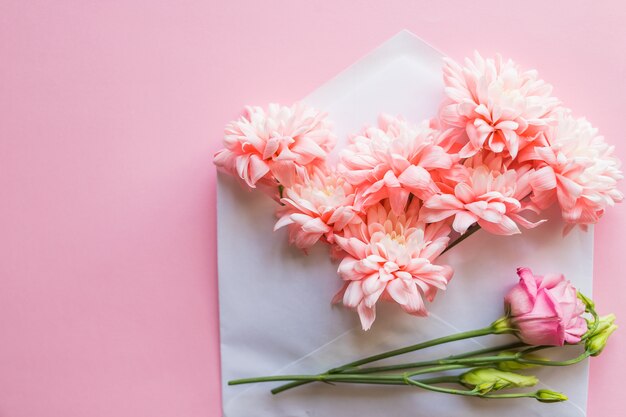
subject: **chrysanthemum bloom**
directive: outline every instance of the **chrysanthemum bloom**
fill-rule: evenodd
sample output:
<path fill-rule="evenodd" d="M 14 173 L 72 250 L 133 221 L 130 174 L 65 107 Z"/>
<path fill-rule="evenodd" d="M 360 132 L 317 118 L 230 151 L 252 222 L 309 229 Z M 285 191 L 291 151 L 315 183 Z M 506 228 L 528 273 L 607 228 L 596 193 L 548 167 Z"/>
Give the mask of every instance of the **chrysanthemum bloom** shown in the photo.
<path fill-rule="evenodd" d="M 541 145 L 526 150 L 520 155 L 520 159 L 534 160 L 537 170 L 529 177 L 534 191 L 533 201 L 543 209 L 558 199 L 564 220 L 571 224 L 587 225 L 596 223 L 604 212 L 606 207 L 611 206 L 623 199 L 623 194 L 616 188 L 618 180 L 624 178 L 620 169 L 620 162 L 614 155 L 614 147 L 607 144 L 597 130 L 584 118 L 574 119 L 568 110 L 563 110 L 563 116 L 558 125 L 545 132 Z"/>
<path fill-rule="evenodd" d="M 543 276 L 535 276 L 529 268 L 518 268 L 517 272 L 520 278 L 519 283 L 505 296 L 505 304 L 509 325 L 516 330 L 518 337 L 525 343 L 533 345 L 542 345 L 561 346 L 565 343 L 578 343 L 583 335 L 587 330 L 587 324 L 583 316 L 585 309 L 583 302 L 577 297 L 577 291 L 570 282 L 566 280 L 562 274 L 551 274 Z"/>
<path fill-rule="evenodd" d="M 363 223 L 346 228 L 344 236 L 335 236 L 336 244 L 347 254 L 340 264 L 338 271 L 341 278 L 346 282 L 343 288 L 335 297 L 334 302 L 342 301 L 345 306 L 357 309 L 364 330 L 369 329 L 375 319 L 375 305 L 379 299 L 396 301 L 407 313 L 418 316 L 426 316 L 427 312 L 423 298 L 432 301 L 438 289 L 445 289 L 452 275 L 452 270 L 450 266 L 433 264 L 436 258 L 445 248 L 448 242 L 449 227 L 442 223 L 427 226 L 417 220 L 419 206 L 416 198 L 409 205 L 406 211 L 397 217 L 391 210 L 388 202 L 376 204 L 368 209 Z"/>
<path fill-rule="evenodd" d="M 324 160 L 334 145 L 335 139 L 325 114 L 299 103 L 289 107 L 270 104 L 267 111 L 260 107 L 246 107 L 244 115 L 226 126 L 224 140 L 225 149 L 219 151 L 215 154 L 214 163 L 219 167 L 241 178 L 249 186 L 254 188 L 258 181 L 277 186 L 276 181 L 285 186 L 291 185 L 295 177 L 300 176 L 307 166 Z"/>
<path fill-rule="evenodd" d="M 437 189 L 431 177 L 430 170 L 450 168 L 454 161 L 454 157 L 446 152 L 438 143 L 441 137 L 440 132 L 429 127 L 427 120 L 418 126 L 413 126 L 401 119 L 386 115 L 379 117 L 378 126 L 365 129 L 360 135 L 352 137 L 350 146 L 342 152 L 339 169 L 349 182 L 357 188 L 357 207 L 365 209 L 388 197 L 394 214 L 398 215 L 403 211 L 411 192 L 422 199 L 433 194 Z"/>
<path fill-rule="evenodd" d="M 466 58 L 464 67 L 449 59 L 445 59 L 444 72 L 444 80 L 447 99 L 441 109 L 440 116 L 443 125 L 453 127 L 458 141 L 464 145 L 459 154 L 464 158 L 473 155 L 484 148 L 496 153 L 506 152 L 514 159 L 519 150 L 531 142 L 554 121 L 553 112 L 559 103 L 557 99 L 551 96 L 552 87 L 538 77 L 537 71 L 522 71 L 512 60 L 504 61 L 499 55 L 494 59 L 484 59 L 476 51 L 474 61 Z"/>
<path fill-rule="evenodd" d="M 447 187 L 449 191 L 432 196 L 425 201 L 420 212 L 420 221 L 428 223 L 436 223 L 454 216 L 452 225 L 453 229 L 461 234 L 465 233 L 470 226 L 476 223 L 482 228 L 491 233 L 502 235 L 510 235 L 520 233 L 517 223 L 527 227 L 534 227 L 541 222 L 533 223 L 521 216 L 520 212 L 533 208 L 523 204 L 519 201 L 531 192 L 528 183 L 529 172 L 508 170 L 503 173 L 491 170 L 486 166 L 479 166 L 475 168 L 461 167 L 454 172 L 455 177 L 452 182 L 454 187 Z M 446 187 L 440 187 L 446 191 Z"/>
<path fill-rule="evenodd" d="M 278 208 L 277 213 L 279 218 L 273 230 L 288 226 L 290 243 L 301 249 L 306 249 L 310 247 L 322 238 L 329 243 L 334 243 L 334 233 L 342 230 L 349 224 L 360 222 L 360 218 L 353 206 L 354 202 L 354 191 L 353 186 L 335 172 L 327 168 L 315 168 L 308 174 L 299 178 L 289 187 L 285 187 L 280 201 L 283 205 Z"/>

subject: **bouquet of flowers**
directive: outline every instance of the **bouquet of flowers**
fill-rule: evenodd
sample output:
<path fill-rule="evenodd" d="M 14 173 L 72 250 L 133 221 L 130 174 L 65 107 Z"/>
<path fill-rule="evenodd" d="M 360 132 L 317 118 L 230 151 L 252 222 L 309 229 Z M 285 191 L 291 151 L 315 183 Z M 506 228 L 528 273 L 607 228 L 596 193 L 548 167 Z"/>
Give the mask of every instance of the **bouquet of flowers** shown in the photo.
<path fill-rule="evenodd" d="M 291 106 L 247 107 L 244 116 L 225 127 L 224 149 L 215 154 L 215 164 L 251 188 L 259 188 L 278 203 L 276 228 L 288 227 L 290 242 L 304 251 L 319 242 L 329 246 L 329 255 L 338 262 L 338 274 L 343 282 L 333 300 L 357 311 L 364 331 L 374 324 L 378 301 L 396 302 L 404 312 L 417 316 L 427 316 L 426 302 L 432 302 L 438 290 L 445 290 L 453 274 L 452 266 L 439 264 L 438 257 L 480 229 L 499 235 L 512 235 L 543 224 L 542 212 L 550 206 L 558 204 L 566 225 L 564 232 L 598 222 L 605 209 L 624 198 L 615 186 L 622 177 L 619 161 L 613 156 L 613 149 L 586 119 L 577 117 L 551 94 L 552 88 L 533 71 L 523 71 L 511 60 L 485 59 L 478 55 L 461 65 L 447 59 L 444 67 L 445 99 L 436 118 L 414 125 L 397 116 L 381 115 L 376 126 L 370 126 L 350 137 L 350 145 L 339 153 L 338 161 L 329 156 L 336 140 L 325 114 L 302 104 Z M 515 394 L 489 394 L 497 389 L 535 385 L 536 379 L 511 372 L 535 365 L 567 365 L 599 353 L 615 328 L 613 316 L 598 317 L 592 301 L 578 293 L 559 273 L 536 277 L 527 269 L 519 269 L 520 283 L 506 298 L 506 315 L 486 328 L 430 341 L 366 358 L 318 375 L 297 375 L 239 380 L 232 383 L 285 380 L 300 384 L 313 381 L 410 385 L 451 394 L 504 398 Z M 521 342 L 425 363 L 362 368 L 368 363 L 450 341 L 491 334 L 515 333 Z M 585 345 L 582 355 L 564 363 L 536 357 L 536 351 L 568 343 Z M 418 375 L 470 367 L 466 373 L 419 380 Z M 563 395 L 542 390 L 526 395 L 544 401 L 563 401 Z M 459 383 L 468 389 L 461 390 L 439 387 L 440 383 Z M 419 369 L 399 374 L 390 371 Z"/>
<path fill-rule="evenodd" d="M 285 375 L 243 379 L 231 381 L 231 385 L 259 382 L 280 381 L 295 381 L 273 390 L 274 394 L 313 381 L 394 385 L 408 385 L 442 393 L 498 399 L 515 398 L 533 398 L 542 402 L 558 402 L 568 399 L 564 394 L 545 389 L 529 392 L 498 394 L 492 393 L 501 389 L 531 387 L 537 384 L 538 380 L 535 376 L 519 374 L 518 371 L 537 366 L 566 366 L 575 364 L 591 356 L 597 356 L 602 352 L 610 335 L 616 328 L 614 315 L 599 317 L 592 301 L 579 292 L 560 274 L 536 276 L 527 268 L 518 268 L 519 283 L 511 289 L 505 298 L 505 315 L 484 328 L 460 333 L 432 340 L 358 360 L 317 375 Z M 469 338 L 481 337 L 490 334 L 514 334 L 520 341 L 433 360 L 374 367 L 362 367 L 377 361 L 442 344 Z M 556 361 L 539 357 L 536 352 L 564 345 L 583 345 L 583 352 L 569 360 Z M 427 374 L 457 370 L 472 368 L 460 374 L 421 378 Z M 458 384 L 468 389 L 442 387 L 438 384 Z"/>

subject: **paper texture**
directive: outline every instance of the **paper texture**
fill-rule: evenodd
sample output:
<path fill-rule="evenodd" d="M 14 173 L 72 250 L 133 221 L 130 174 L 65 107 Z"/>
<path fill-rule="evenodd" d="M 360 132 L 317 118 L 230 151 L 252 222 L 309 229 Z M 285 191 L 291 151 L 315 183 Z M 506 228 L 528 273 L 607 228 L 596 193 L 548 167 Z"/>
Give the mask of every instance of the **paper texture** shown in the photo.
<path fill-rule="evenodd" d="M 441 292 L 430 306 L 431 317 L 418 318 L 407 315 L 394 305 L 379 303 L 377 319 L 370 331 L 362 332 L 356 313 L 341 307 L 331 307 L 330 300 L 342 284 L 336 273 L 337 264 L 330 262 L 325 246 L 315 247 L 308 255 L 288 246 L 285 229 L 273 233 L 275 203 L 262 194 L 245 190 L 233 179 L 220 174 L 218 186 L 218 256 L 224 417 L 320 417 L 429 416 L 499 416 L 518 417 L 541 416 L 584 416 L 586 411 L 588 369 L 587 362 L 564 368 L 542 369 L 534 372 L 542 381 L 542 385 L 567 394 L 571 400 L 556 404 L 543 404 L 531 399 L 492 401 L 433 393 L 410 387 L 394 387 L 311 384 L 274 396 L 268 391 L 281 383 L 228 386 L 226 381 L 237 378 L 276 374 L 317 373 L 361 357 L 459 331 L 484 327 L 502 315 L 502 297 L 516 281 L 515 267 L 528 265 L 537 273 L 562 272 L 584 293 L 592 295 L 592 233 L 575 230 L 563 239 L 561 232 L 562 224 L 554 215 L 548 224 L 514 237 L 499 237 L 480 231 L 449 252 L 441 261 L 454 267 L 455 275 L 447 291 Z M 413 122 L 434 116 L 443 94 L 441 54 L 410 33 L 403 31 L 311 94 L 304 101 L 329 113 L 340 139 L 338 149 L 345 144 L 347 134 L 376 123 L 377 115 L 382 112 L 401 115 Z M 465 341 L 398 358 L 402 361 L 441 356 L 494 344 L 494 338 L 482 338 L 477 341 Z M 503 337 L 497 337 L 497 343 L 504 343 Z"/>

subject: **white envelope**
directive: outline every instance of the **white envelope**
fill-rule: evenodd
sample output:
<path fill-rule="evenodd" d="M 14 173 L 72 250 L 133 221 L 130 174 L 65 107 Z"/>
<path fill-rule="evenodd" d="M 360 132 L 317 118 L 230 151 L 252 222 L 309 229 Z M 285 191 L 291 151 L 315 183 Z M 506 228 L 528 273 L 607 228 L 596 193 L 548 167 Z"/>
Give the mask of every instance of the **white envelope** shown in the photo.
<path fill-rule="evenodd" d="M 267 417 L 482 416 L 528 417 L 533 416 L 584 416 L 587 402 L 588 366 L 586 362 L 570 367 L 540 369 L 534 372 L 542 381 L 541 386 L 565 393 L 571 398 L 565 403 L 544 404 L 531 399 L 498 401 L 453 396 L 423 391 L 418 388 L 314 383 L 276 395 L 268 391 L 281 383 L 228 386 L 227 381 L 238 378 L 279 374 L 318 373 L 358 358 L 463 330 L 484 327 L 502 315 L 503 294 L 517 281 L 515 267 L 528 265 L 537 273 L 562 272 L 583 292 L 591 296 L 592 283 L 593 235 L 576 229 L 564 238 L 561 233 L 562 224 L 554 214 L 547 224 L 514 237 L 499 237 L 480 231 L 449 252 L 441 261 L 454 267 L 455 275 L 447 290 L 440 293 L 430 307 L 431 314 L 427 319 L 409 316 L 393 305 L 380 303 L 377 318 L 370 332 L 362 332 L 356 313 L 342 307 L 331 307 L 330 300 L 342 284 L 324 246 L 316 247 L 307 255 L 288 245 L 285 231 L 273 232 L 275 203 L 262 194 L 244 190 L 233 178 L 220 174 L 218 186 L 218 252 L 223 398 L 224 415 L 228 417 Z M 403 31 L 305 98 L 306 103 L 328 112 L 340 138 L 339 149 L 345 144 L 347 135 L 375 122 L 380 112 L 402 115 L 413 123 L 434 116 L 443 94 L 441 54 L 409 32 Z M 510 341 L 500 336 L 446 345 L 395 359 L 404 361 L 440 356 Z M 568 354 L 577 355 L 575 346 Z"/>

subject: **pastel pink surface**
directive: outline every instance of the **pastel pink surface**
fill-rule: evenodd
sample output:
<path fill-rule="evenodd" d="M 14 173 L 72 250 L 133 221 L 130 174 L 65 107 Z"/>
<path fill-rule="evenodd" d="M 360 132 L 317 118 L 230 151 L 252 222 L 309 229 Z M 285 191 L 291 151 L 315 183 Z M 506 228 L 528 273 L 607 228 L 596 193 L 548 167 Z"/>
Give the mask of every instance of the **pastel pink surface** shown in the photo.
<path fill-rule="evenodd" d="M 215 173 L 210 157 L 220 146 L 222 126 L 237 115 L 244 104 L 292 103 L 405 27 L 458 60 L 477 49 L 486 56 L 500 51 L 526 67 L 534 67 L 556 87 L 556 94 L 581 115 L 587 116 L 616 147 L 621 158 L 626 161 L 626 143 L 622 126 L 626 68 L 626 8 L 618 2 L 598 4 L 578 2 L 515 2 L 487 1 L 474 4 L 462 1 L 328 2 L 266 0 L 262 2 L 88 1 L 26 2 L 0 1 L 0 247 L 3 253 L 0 268 L 0 414 L 10 416 L 203 416 L 220 414 L 215 215 Z M 603 311 L 626 317 L 621 262 L 626 241 L 626 204 L 608 212 L 596 231 L 594 298 Z M 619 330 L 602 356 L 592 361 L 589 416 L 617 415 L 622 403 L 612 387 L 620 386 L 626 366 L 626 336 Z"/>

